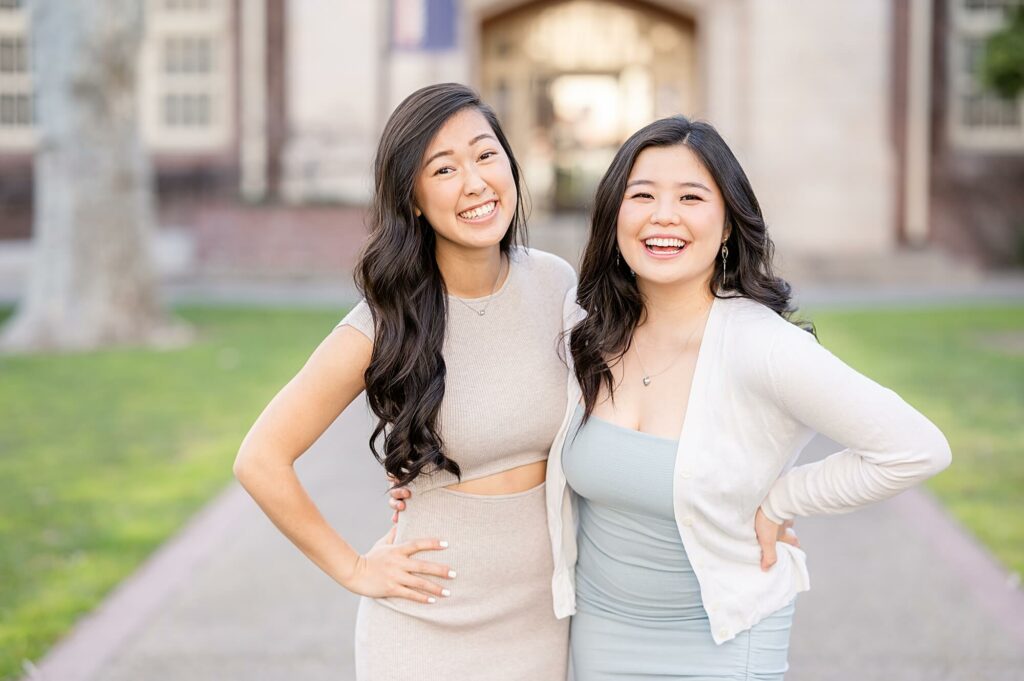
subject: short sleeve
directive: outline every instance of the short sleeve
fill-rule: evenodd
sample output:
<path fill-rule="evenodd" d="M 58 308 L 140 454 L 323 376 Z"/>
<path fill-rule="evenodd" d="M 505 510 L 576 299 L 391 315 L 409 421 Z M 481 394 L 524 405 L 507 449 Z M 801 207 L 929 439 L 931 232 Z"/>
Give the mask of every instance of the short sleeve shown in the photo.
<path fill-rule="evenodd" d="M 335 328 L 345 325 L 351 326 L 373 341 L 374 337 L 374 326 L 372 314 L 370 308 L 365 299 L 361 299 L 357 305 L 337 324 Z"/>

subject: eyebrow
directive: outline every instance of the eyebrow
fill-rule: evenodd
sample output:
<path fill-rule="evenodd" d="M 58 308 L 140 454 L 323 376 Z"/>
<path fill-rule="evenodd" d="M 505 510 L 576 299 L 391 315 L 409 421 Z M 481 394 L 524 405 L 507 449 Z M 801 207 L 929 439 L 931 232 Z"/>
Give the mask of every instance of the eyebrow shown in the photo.
<path fill-rule="evenodd" d="M 454 154 L 454 150 L 446 150 L 438 151 L 426 160 L 423 165 L 425 167 L 438 157 L 445 156 L 449 156 Z M 497 140 L 491 133 L 483 133 L 470 140 L 468 146 L 472 146 L 484 139 L 489 138 L 497 142 Z"/>
<path fill-rule="evenodd" d="M 711 192 L 711 190 L 700 182 L 687 181 L 689 182 L 677 182 L 676 187 L 689 187 L 696 188 Z M 645 184 L 648 185 L 652 185 L 655 183 L 649 180 L 639 179 L 628 183 L 626 186 L 627 189 L 635 185 Z"/>

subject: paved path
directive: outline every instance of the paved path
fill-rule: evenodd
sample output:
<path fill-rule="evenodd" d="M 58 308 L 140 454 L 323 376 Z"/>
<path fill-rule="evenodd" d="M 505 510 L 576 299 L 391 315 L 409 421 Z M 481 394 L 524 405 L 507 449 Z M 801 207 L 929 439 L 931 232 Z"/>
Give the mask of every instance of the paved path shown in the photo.
<path fill-rule="evenodd" d="M 31 678 L 49 681 L 271 681 L 351 681 L 355 598 L 326 578 L 279 534 L 240 488 L 232 485 L 49 655 Z M 851 515 L 801 520 L 797 529 L 810 556 L 813 589 L 799 598 L 792 645 L 789 681 L 1008 681 L 1024 679 L 1024 594 L 1006 583 L 1006 575 L 922 493 L 912 492 Z M 364 446 L 370 422 L 364 403 L 355 403 L 297 464 L 300 476 L 332 524 L 363 550 L 388 529 L 383 477 Z M 808 460 L 835 448 L 826 442 L 815 441 Z"/>
<path fill-rule="evenodd" d="M 325 576 L 281 536 L 239 485 L 232 483 L 226 491 L 109 598 L 106 606 L 85 621 L 41 663 L 35 678 L 51 681 L 262 681 L 346 681 L 352 678 L 353 620 L 357 599 Z M 383 475 L 365 446 L 371 421 L 363 401 L 354 403 L 296 464 L 299 477 L 332 525 L 362 551 L 367 548 L 390 527 Z"/>

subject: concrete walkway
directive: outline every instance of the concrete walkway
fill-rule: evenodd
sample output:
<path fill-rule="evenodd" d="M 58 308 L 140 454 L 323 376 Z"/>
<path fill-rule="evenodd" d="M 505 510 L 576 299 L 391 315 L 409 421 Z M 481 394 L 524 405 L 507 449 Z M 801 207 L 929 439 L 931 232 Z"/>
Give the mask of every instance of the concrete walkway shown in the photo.
<path fill-rule="evenodd" d="M 355 598 L 329 580 L 285 540 L 237 485 L 232 485 L 52 651 L 27 678 L 49 681 L 271 681 L 351 681 Z M 801 520 L 797 528 L 810 558 L 813 590 L 800 596 L 792 642 L 789 681 L 1007 681 L 1024 679 L 1024 596 L 1005 573 L 922 492 L 913 491 L 871 508 L 843 516 Z M 384 478 L 364 446 L 371 421 L 362 401 L 353 405 L 298 463 L 299 475 L 331 523 L 362 550 L 389 528 Z M 817 440 L 806 455 L 808 461 L 835 449 L 835 444 Z"/>

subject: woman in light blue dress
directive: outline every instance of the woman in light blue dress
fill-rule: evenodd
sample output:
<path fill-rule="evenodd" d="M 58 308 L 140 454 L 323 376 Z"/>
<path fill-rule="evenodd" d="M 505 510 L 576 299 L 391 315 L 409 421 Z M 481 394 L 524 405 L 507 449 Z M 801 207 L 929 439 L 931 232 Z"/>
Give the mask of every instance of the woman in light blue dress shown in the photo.
<path fill-rule="evenodd" d="M 935 426 L 891 391 L 857 373 L 818 344 L 812 331 L 791 321 L 790 286 L 772 273 L 773 247 L 752 188 L 734 155 L 712 125 L 678 116 L 656 121 L 633 135 L 617 153 L 599 187 L 577 293 L 578 309 L 568 313 L 568 353 L 578 384 L 571 390 L 560 456 L 548 460 L 549 525 L 553 527 L 555 605 L 573 613 L 570 642 L 575 681 L 782 680 L 785 671 L 796 594 L 810 588 L 805 556 L 794 543 L 776 543 L 780 531 L 796 516 L 845 512 L 893 495 L 943 469 L 950 461 L 948 443 Z M 847 447 L 822 461 L 795 467 L 797 456 L 817 431 Z M 575 603 L 559 598 L 562 584 L 575 579 Z"/>

